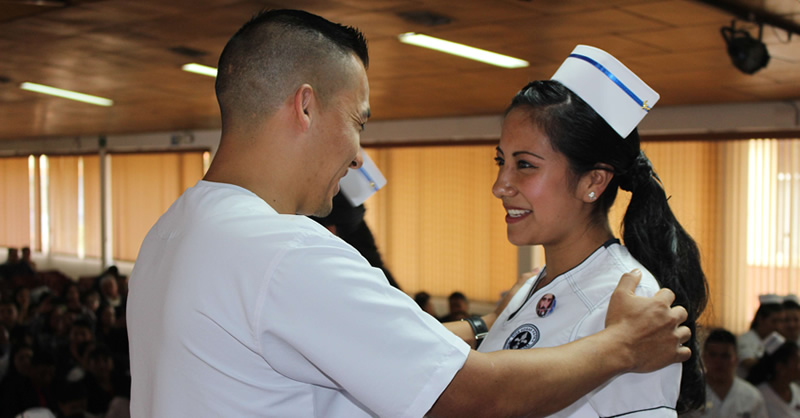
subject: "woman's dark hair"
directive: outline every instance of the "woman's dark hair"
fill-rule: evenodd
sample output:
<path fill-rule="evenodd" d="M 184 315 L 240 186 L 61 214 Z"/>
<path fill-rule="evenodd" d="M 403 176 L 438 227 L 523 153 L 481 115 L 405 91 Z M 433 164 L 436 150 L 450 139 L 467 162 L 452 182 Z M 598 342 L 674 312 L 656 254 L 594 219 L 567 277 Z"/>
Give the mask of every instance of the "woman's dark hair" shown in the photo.
<path fill-rule="evenodd" d="M 746 379 L 754 385 L 758 385 L 762 383 L 771 381 L 776 375 L 778 363 L 785 364 L 798 350 L 798 345 L 792 341 L 786 341 L 774 352 L 770 354 L 765 353 L 750 370 Z"/>
<path fill-rule="evenodd" d="M 653 274 L 661 286 L 671 289 L 676 295 L 675 304 L 685 307 L 688 312 L 688 319 L 684 324 L 692 330 L 692 336 L 686 344 L 692 351 L 692 357 L 684 363 L 677 409 L 679 413 L 699 408 L 705 401 L 705 383 L 699 360 L 696 333 L 696 321 L 706 306 L 708 289 L 706 279 L 700 264 L 700 255 L 696 244 L 676 219 L 669 206 L 665 192 L 649 161 L 640 148 L 640 138 L 636 128 L 624 139 L 581 98 L 557 81 L 545 80 L 530 83 L 517 93 L 506 113 L 514 109 L 527 110 L 533 123 L 547 135 L 553 148 L 567 157 L 576 184 L 581 175 L 595 169 L 611 170 L 614 175 L 604 192 L 598 197 L 593 213 L 595 220 L 606 222 L 609 209 L 615 200 L 618 187 L 633 193 L 623 221 L 623 240 L 631 255 Z"/>
<path fill-rule="evenodd" d="M 767 318 L 776 313 L 782 312 L 784 308 L 783 304 L 777 303 L 762 303 L 759 307 L 755 314 L 750 326 L 750 329 L 754 330 L 758 327 L 759 321 Z"/>

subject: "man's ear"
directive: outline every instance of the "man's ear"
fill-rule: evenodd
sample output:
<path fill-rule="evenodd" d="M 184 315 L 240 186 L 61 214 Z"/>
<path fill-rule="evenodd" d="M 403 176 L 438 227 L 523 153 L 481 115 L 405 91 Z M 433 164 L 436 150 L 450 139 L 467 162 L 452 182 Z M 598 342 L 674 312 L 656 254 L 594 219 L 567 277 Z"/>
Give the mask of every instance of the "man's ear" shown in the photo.
<path fill-rule="evenodd" d="M 303 84 L 295 92 L 293 100 L 293 114 L 298 123 L 304 130 L 308 129 L 311 123 L 311 116 L 312 112 L 310 110 L 316 101 L 315 92 L 311 86 L 307 84 Z"/>
<path fill-rule="evenodd" d="M 607 187 L 614 175 L 612 166 L 600 162 L 596 167 L 583 175 L 579 184 L 577 197 L 585 202 L 590 203 L 596 201 L 600 197 Z"/>

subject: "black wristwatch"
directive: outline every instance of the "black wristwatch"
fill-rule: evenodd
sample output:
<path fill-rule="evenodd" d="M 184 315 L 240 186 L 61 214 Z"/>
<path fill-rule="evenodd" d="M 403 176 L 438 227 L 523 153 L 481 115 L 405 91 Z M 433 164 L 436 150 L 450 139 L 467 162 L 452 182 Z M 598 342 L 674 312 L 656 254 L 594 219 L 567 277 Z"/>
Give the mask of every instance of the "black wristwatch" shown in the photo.
<path fill-rule="evenodd" d="M 484 320 L 479 316 L 475 315 L 467 318 L 462 319 L 462 321 L 467 321 L 470 325 L 474 333 L 474 337 L 476 342 L 475 345 L 476 350 L 484 338 L 485 338 L 489 331 L 489 330 Z"/>

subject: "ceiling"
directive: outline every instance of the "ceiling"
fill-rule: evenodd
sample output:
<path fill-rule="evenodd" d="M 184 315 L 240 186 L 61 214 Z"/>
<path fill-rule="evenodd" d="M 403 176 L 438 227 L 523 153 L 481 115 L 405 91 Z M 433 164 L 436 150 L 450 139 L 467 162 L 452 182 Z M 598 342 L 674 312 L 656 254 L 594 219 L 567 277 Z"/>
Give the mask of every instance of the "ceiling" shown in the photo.
<path fill-rule="evenodd" d="M 373 120 L 489 115 L 501 113 L 514 93 L 529 80 L 549 78 L 577 43 L 589 44 L 610 51 L 662 95 L 659 106 L 800 99 L 800 34 L 790 39 L 785 31 L 766 26 L 762 35 L 771 56 L 770 65 L 753 75 L 744 74 L 731 65 L 719 28 L 730 25 L 733 15 L 705 3 L 687 0 L 327 0 L 257 1 L 253 0 L 0 0 L 0 139 L 62 137 L 219 128 L 219 115 L 213 91 L 213 78 L 182 72 L 179 67 L 191 61 L 213 66 L 228 38 L 253 14 L 263 8 L 301 8 L 345 24 L 359 27 L 368 37 L 371 57 L 369 71 Z M 529 60 L 531 67 L 509 70 L 398 43 L 397 35 L 412 30 Z M 116 103 L 111 107 L 100 107 L 20 90 L 18 85 L 25 80 L 110 98 Z M 800 0 L 740 0 L 744 7 L 765 10 L 790 22 L 800 22 Z M 451 22 L 432 26 L 406 19 L 403 14 L 423 11 L 447 16 Z M 757 25 L 739 21 L 736 27 L 745 27 L 757 37 Z M 204 54 L 193 58 L 184 55 L 187 48 Z"/>

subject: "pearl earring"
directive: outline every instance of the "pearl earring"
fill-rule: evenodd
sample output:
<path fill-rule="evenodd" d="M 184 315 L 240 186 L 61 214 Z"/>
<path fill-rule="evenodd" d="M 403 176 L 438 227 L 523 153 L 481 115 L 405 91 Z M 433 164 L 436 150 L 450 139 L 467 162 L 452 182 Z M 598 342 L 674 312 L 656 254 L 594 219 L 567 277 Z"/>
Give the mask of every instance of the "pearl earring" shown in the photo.
<path fill-rule="evenodd" d="M 596 197 L 596 195 L 594 191 L 590 191 L 588 194 L 589 199 L 593 201 Z"/>

